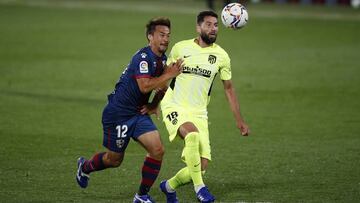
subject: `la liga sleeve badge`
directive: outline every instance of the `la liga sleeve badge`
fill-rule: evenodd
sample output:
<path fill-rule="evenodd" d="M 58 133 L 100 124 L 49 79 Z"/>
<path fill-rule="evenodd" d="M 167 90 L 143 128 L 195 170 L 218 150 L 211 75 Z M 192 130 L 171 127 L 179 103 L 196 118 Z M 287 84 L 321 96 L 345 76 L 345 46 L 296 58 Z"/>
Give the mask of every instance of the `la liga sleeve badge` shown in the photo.
<path fill-rule="evenodd" d="M 148 73 L 149 72 L 148 67 L 148 63 L 145 61 L 141 61 L 139 64 L 140 73 Z"/>

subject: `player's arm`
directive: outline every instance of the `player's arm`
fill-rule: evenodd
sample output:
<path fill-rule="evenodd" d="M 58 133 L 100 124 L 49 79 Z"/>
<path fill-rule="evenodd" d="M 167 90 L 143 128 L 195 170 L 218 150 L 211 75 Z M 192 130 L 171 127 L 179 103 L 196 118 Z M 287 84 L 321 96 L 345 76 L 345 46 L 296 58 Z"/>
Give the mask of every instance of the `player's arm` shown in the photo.
<path fill-rule="evenodd" d="M 181 73 L 182 69 L 182 65 L 183 61 L 180 59 L 176 61 L 176 62 L 169 65 L 164 72 L 160 77 L 152 78 L 138 78 L 137 81 L 139 88 L 142 93 L 146 93 L 150 92 L 155 89 L 161 88 L 165 87 L 168 80 L 175 77 Z"/>
<path fill-rule="evenodd" d="M 236 120 L 237 127 L 240 129 L 241 133 L 243 136 L 247 136 L 248 135 L 250 131 L 248 126 L 243 119 L 240 112 L 240 106 L 238 100 L 236 96 L 235 90 L 231 80 L 223 80 L 223 84 L 227 100 L 228 100 L 231 110 Z"/>
<path fill-rule="evenodd" d="M 152 102 L 146 105 L 142 106 L 141 111 L 140 109 L 141 114 L 150 114 L 148 115 L 155 114 L 159 119 L 160 111 L 158 107 L 160 102 L 163 98 L 165 94 L 167 88 L 166 87 L 163 89 L 157 89 L 155 90 L 156 92 L 153 99 L 152 98 Z"/>
<path fill-rule="evenodd" d="M 153 99 L 151 103 L 154 106 L 158 106 L 158 105 L 163 98 L 167 89 L 167 86 L 164 86 L 164 87 L 157 89 L 156 88 L 156 92 Z"/>

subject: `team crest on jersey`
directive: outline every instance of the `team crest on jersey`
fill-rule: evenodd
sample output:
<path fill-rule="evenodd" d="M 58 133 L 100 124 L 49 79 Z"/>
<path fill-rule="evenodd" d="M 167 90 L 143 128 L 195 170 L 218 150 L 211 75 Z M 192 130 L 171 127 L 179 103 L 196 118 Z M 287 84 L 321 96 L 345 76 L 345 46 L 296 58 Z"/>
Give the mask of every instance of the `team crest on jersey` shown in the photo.
<path fill-rule="evenodd" d="M 216 61 L 216 56 L 212 55 L 209 55 L 208 60 L 210 64 L 214 64 Z"/>
<path fill-rule="evenodd" d="M 118 139 L 120 140 L 116 140 L 116 144 L 118 148 L 122 148 L 124 146 L 125 140 L 123 139 Z"/>
<path fill-rule="evenodd" d="M 140 73 L 148 73 L 148 63 L 146 61 L 142 61 L 139 63 Z"/>
<path fill-rule="evenodd" d="M 147 54 L 145 53 L 141 53 L 141 56 L 142 58 L 146 58 Z"/>

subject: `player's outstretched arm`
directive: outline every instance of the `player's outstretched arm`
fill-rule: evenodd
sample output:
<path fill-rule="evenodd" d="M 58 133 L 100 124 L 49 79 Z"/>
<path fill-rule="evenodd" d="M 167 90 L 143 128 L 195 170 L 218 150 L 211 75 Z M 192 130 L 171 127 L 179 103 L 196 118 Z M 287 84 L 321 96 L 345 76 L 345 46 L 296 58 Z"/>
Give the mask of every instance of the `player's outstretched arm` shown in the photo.
<path fill-rule="evenodd" d="M 178 75 L 182 72 L 182 66 L 183 60 L 179 59 L 174 63 L 169 65 L 164 72 L 160 77 L 152 78 L 138 78 L 137 81 L 139 88 L 142 93 L 146 93 L 150 92 L 155 89 L 160 88 L 161 88 L 166 85 L 167 81 L 172 78 L 176 77 Z"/>
<path fill-rule="evenodd" d="M 250 130 L 248 126 L 243 119 L 240 112 L 240 106 L 236 96 L 235 90 L 234 88 L 231 80 L 223 80 L 223 84 L 227 100 L 228 100 L 231 110 L 236 120 L 237 126 L 240 130 L 242 135 L 245 136 L 247 136 L 250 132 Z"/>

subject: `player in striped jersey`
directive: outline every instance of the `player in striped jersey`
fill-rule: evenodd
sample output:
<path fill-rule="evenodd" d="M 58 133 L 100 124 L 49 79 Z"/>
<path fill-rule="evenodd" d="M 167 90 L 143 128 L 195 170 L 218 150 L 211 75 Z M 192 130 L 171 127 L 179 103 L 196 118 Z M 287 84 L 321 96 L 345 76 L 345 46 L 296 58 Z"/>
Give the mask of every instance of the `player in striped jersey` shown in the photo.
<path fill-rule="evenodd" d="M 163 95 L 162 91 L 157 91 L 152 101 L 150 103 L 149 98 L 152 91 L 160 89 L 165 86 L 168 80 L 175 77 L 182 71 L 181 60 L 171 65 L 164 71 L 164 66 L 166 62 L 167 58 L 165 54 L 170 40 L 170 20 L 166 18 L 156 18 L 149 21 L 146 27 L 146 34 L 149 44 L 135 53 L 129 64 L 121 75 L 119 80 L 115 86 L 115 90 L 108 96 L 108 103 L 104 108 L 102 117 L 103 131 L 103 145 L 108 151 L 96 153 L 91 159 L 87 160 L 81 156 L 78 160 L 78 169 L 76 175 L 76 180 L 80 187 L 85 188 L 88 186 L 89 177 L 90 173 L 120 166 L 123 160 L 127 146 L 131 138 L 139 143 L 147 152 L 141 171 L 142 177 L 138 192 L 134 195 L 133 203 L 150 203 L 154 202 L 148 193 L 151 187 L 155 181 L 160 171 L 164 150 L 159 133 L 156 128 L 149 115 L 156 110 L 157 106 Z"/>

